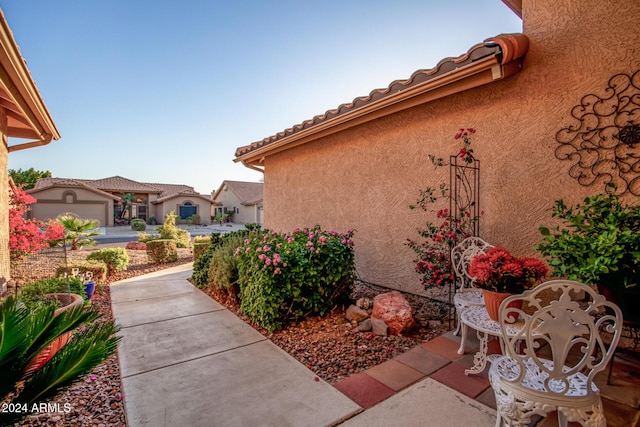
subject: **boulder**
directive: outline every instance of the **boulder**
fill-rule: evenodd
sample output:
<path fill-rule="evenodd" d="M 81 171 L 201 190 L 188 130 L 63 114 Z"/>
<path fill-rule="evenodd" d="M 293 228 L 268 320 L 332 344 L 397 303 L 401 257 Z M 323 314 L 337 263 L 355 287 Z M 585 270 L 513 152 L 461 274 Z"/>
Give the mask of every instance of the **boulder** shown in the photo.
<path fill-rule="evenodd" d="M 379 336 L 387 336 L 388 334 L 388 327 L 384 321 L 380 319 L 371 319 L 371 329 L 373 333 Z"/>
<path fill-rule="evenodd" d="M 411 308 L 405 297 L 399 291 L 393 291 L 378 295 L 374 298 L 373 309 L 371 316 L 372 319 L 379 319 L 385 322 L 388 328 L 390 334 L 395 335 L 409 331 L 418 326 L 412 314 Z"/>
<path fill-rule="evenodd" d="M 365 319 L 369 317 L 369 313 L 362 309 L 354 305 L 350 305 L 347 309 L 345 315 L 348 320 L 352 322 L 354 321 L 359 323 L 360 322 Z"/>
<path fill-rule="evenodd" d="M 365 310 L 369 310 L 371 308 L 372 302 L 370 298 L 362 297 L 363 298 L 359 298 L 356 302 L 356 306 Z"/>

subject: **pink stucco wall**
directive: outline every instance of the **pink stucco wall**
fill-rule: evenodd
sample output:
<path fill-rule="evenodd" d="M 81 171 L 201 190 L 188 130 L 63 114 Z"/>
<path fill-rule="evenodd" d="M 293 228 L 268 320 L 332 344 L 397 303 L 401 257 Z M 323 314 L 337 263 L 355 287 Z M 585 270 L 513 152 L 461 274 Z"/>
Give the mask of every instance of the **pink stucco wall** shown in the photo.
<path fill-rule="evenodd" d="M 569 112 L 588 93 L 602 94 L 610 78 L 617 73 L 631 74 L 640 68 L 640 2 L 633 0 L 612 1 L 590 0 L 562 0 L 555 2 L 534 2 L 525 0 L 523 6 L 523 32 L 529 37 L 530 45 L 522 71 L 513 77 L 407 110 L 265 158 L 264 188 L 265 227 L 277 230 L 290 230 L 296 227 L 314 225 L 341 230 L 355 228 L 357 271 L 364 281 L 421 294 L 418 275 L 414 272 L 413 253 L 404 244 L 407 237 L 417 237 L 415 229 L 427 219 L 424 213 L 407 209 L 418 197 L 418 190 L 448 178 L 446 167 L 435 173 L 428 159 L 429 154 L 445 157 L 456 152 L 460 144 L 452 138 L 459 127 L 475 127 L 478 133 L 472 138 L 476 156 L 482 162 L 481 207 L 485 212 L 481 222 L 481 236 L 494 244 L 504 246 L 518 255 L 535 255 L 532 247 L 540 241 L 538 225 L 551 223 L 549 210 L 554 200 L 562 198 L 569 203 L 580 202 L 584 196 L 604 191 L 603 186 L 583 187 L 567 174 L 571 163 L 558 160 L 554 155 L 556 131 L 575 123 Z"/>

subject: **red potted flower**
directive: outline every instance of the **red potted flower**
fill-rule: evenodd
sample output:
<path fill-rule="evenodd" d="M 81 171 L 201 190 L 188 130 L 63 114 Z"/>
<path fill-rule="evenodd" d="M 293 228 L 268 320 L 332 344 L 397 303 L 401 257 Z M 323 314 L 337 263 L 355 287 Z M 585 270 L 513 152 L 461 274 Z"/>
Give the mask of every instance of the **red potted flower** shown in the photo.
<path fill-rule="evenodd" d="M 473 258 L 469 267 L 469 275 L 475 278 L 474 285 L 483 290 L 486 306 L 490 317 L 494 320 L 498 321 L 498 310 L 502 301 L 510 295 L 522 293 L 533 286 L 548 273 L 548 268 L 545 263 L 536 258 L 521 258 L 515 257 L 502 247 L 494 247 L 483 254 L 479 254 Z"/>

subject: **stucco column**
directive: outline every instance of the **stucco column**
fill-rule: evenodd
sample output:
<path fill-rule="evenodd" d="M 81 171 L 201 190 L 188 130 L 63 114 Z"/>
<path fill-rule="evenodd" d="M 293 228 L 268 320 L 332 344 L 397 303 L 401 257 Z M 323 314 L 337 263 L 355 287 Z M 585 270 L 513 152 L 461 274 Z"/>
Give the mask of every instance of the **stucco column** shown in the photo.
<path fill-rule="evenodd" d="M 0 150 L 0 295 L 6 293 L 7 282 L 10 277 L 10 266 L 8 245 L 9 237 L 8 209 L 9 211 L 8 156 L 7 118 L 6 110 L 0 108 L 0 135 L 2 142 Z"/>

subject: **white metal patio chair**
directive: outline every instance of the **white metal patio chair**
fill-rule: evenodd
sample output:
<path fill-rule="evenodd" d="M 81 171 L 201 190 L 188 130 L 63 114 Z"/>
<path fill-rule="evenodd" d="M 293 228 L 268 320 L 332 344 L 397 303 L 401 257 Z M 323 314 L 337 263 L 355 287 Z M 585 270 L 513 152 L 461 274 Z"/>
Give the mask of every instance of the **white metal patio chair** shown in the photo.
<path fill-rule="evenodd" d="M 456 277 L 455 292 L 453 299 L 456 310 L 457 322 L 457 327 L 453 335 L 459 335 L 461 328 L 460 315 L 463 309 L 470 306 L 484 305 L 483 293 L 480 289 L 473 287 L 474 278 L 469 275 L 468 271 L 470 263 L 474 256 L 484 253 L 494 246 L 478 237 L 468 237 L 453 248 L 451 252 L 451 260 Z M 462 342 L 466 341 L 466 337 L 462 336 Z"/>
<path fill-rule="evenodd" d="M 500 325 L 503 331 L 504 349 L 505 354 L 494 359 L 489 372 L 489 378 L 496 397 L 497 413 L 496 425 L 519 426 L 529 425 L 532 415 L 537 414 L 543 416 L 554 410 L 558 410 L 558 424 L 566 427 L 568 421 L 575 421 L 584 426 L 606 426 L 599 389 L 594 382 L 595 375 L 605 369 L 618 343 L 622 327 L 622 315 L 619 308 L 587 285 L 567 280 L 552 280 L 544 283 L 522 294 L 507 298 L 500 306 Z M 507 327 L 515 315 L 524 320 L 524 325 L 518 334 L 507 335 Z M 506 308 L 508 303 L 519 300 L 523 301 L 525 309 Z"/>

